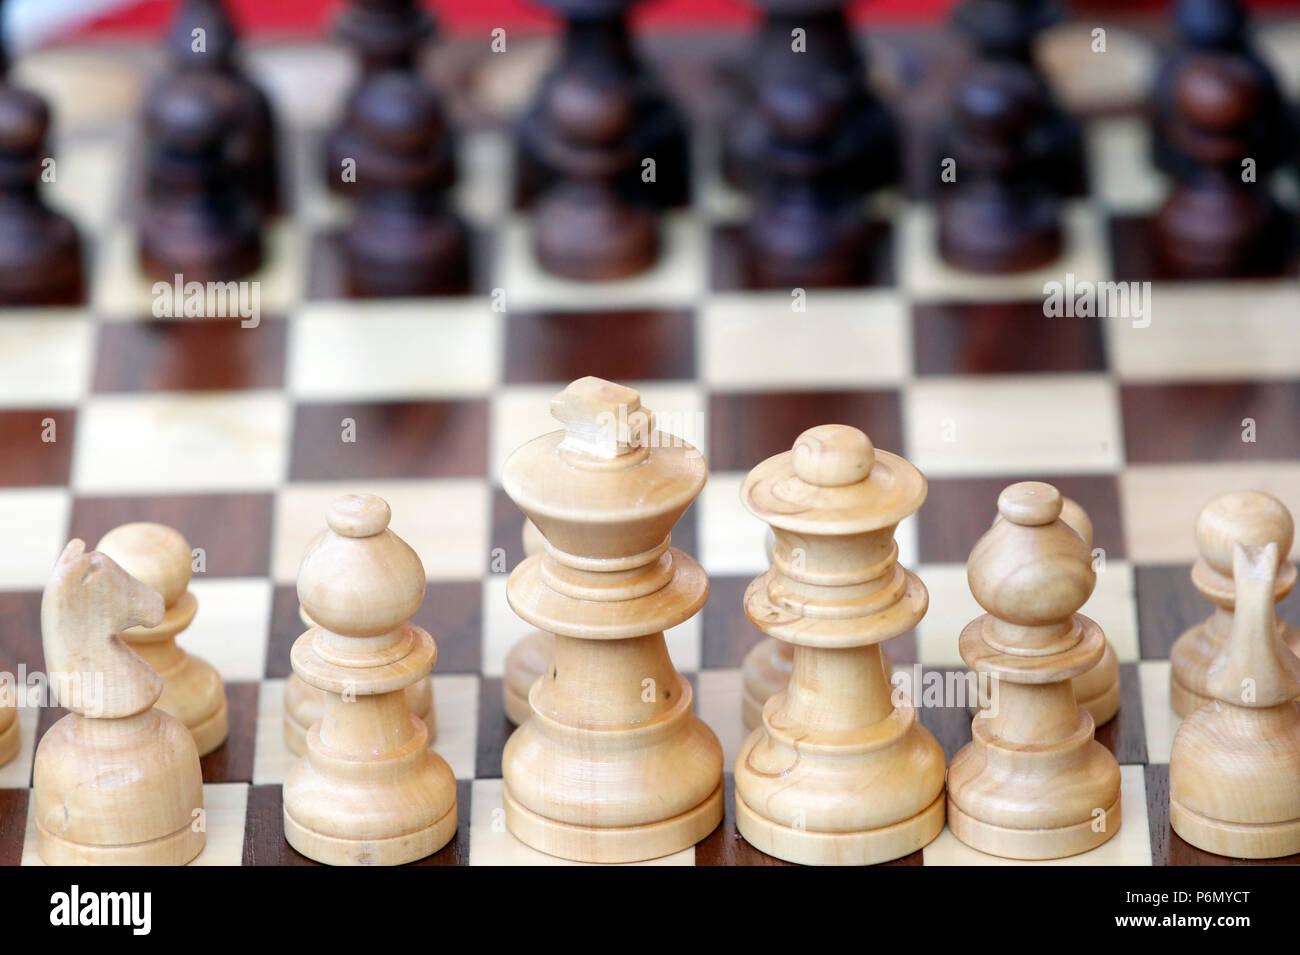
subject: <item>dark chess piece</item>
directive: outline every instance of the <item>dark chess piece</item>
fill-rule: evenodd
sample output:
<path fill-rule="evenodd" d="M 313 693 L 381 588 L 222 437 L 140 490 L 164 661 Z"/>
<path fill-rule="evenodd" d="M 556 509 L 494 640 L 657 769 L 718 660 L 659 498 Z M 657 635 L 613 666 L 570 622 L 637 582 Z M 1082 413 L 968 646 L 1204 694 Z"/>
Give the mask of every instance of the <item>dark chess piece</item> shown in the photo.
<path fill-rule="evenodd" d="M 1033 72 L 1043 84 L 1046 102 L 1028 139 L 1028 147 L 1038 155 L 1038 176 L 1059 196 L 1077 196 L 1087 191 L 1087 180 L 1081 124 L 1060 107 L 1037 66 L 1033 53 L 1034 42 L 1043 31 L 1061 19 L 1061 8 L 1057 0 L 964 0 L 953 11 L 953 25 L 973 45 L 978 61 L 1007 61 L 1022 65 Z M 949 147 L 942 148 L 943 156 L 950 156 Z"/>
<path fill-rule="evenodd" d="M 418 76 L 418 52 L 434 33 L 434 21 L 416 0 L 352 0 L 336 20 L 335 32 L 356 54 L 360 69 L 360 78 L 348 97 L 341 122 L 327 136 L 325 142 L 326 181 L 332 191 L 342 194 L 352 193 L 352 181 L 343 173 L 347 160 L 356 160 L 361 147 L 359 142 L 357 106 L 361 93 L 370 79 L 383 73 L 407 72 Z"/>
<path fill-rule="evenodd" d="M 1052 188 L 1039 177 L 1040 168 L 1029 144 L 1050 101 L 1045 85 L 1031 70 L 1011 60 L 978 62 L 968 73 L 957 90 L 951 143 L 957 181 L 943 185 L 939 201 L 939 251 L 944 260 L 955 266 L 976 272 L 1005 273 L 1031 269 L 1048 263 L 1060 254 L 1063 242 L 1058 200 Z"/>
<path fill-rule="evenodd" d="M 469 282 L 467 229 L 450 208 L 447 199 L 452 173 L 449 139 L 443 114 L 435 94 L 413 72 L 393 72 L 374 76 L 363 86 L 355 105 L 357 148 L 357 184 L 360 194 L 354 218 L 343 238 L 351 288 L 356 294 L 385 296 L 445 294 L 467 290 Z"/>
<path fill-rule="evenodd" d="M 766 9 L 754 48 L 746 59 L 747 68 L 731 108 L 722 146 L 722 170 L 729 183 L 750 191 L 762 182 L 771 130 L 759 105 L 763 87 L 770 82 L 794 83 L 822 90 L 824 96 L 844 102 L 835 141 L 835 151 L 844 157 L 846 182 L 859 195 L 893 183 L 898 178 L 898 131 L 892 115 L 866 86 L 867 66 L 856 45 L 854 33 L 844 16 L 844 0 L 819 0 L 793 8 L 780 0 L 756 0 Z M 804 30 L 801 52 L 794 49 L 794 30 Z"/>
<path fill-rule="evenodd" d="M 628 200 L 618 186 L 639 162 L 632 131 L 635 100 L 630 84 L 609 84 L 605 76 L 571 72 L 562 74 L 547 85 L 539 152 L 556 177 L 534 208 L 534 249 L 541 266 L 556 275 L 579 280 L 606 280 L 630 276 L 651 267 L 660 251 L 659 230 L 654 211 Z"/>
<path fill-rule="evenodd" d="M 1185 276 L 1228 277 L 1276 274 L 1287 258 L 1289 233 L 1286 215 L 1271 193 L 1267 177 L 1249 176 L 1243 162 L 1255 156 L 1259 148 L 1258 110 L 1268 102 L 1268 89 L 1250 63 L 1236 54 L 1201 54 L 1184 59 L 1172 80 L 1173 110 L 1168 129 L 1172 148 L 1189 162 L 1178 166 L 1178 176 L 1154 222 L 1154 238 L 1159 259 L 1172 272 Z"/>
<path fill-rule="evenodd" d="M 169 281 L 179 274 L 187 281 L 209 282 L 239 279 L 258 269 L 263 260 L 259 210 L 230 161 L 228 129 L 239 99 L 238 89 L 226 77 L 213 73 L 186 74 L 153 91 L 145 110 L 151 141 L 144 205 L 139 228 L 140 265 L 151 279 Z"/>
<path fill-rule="evenodd" d="M 1284 162 L 1291 160 L 1298 140 L 1295 117 L 1288 111 L 1273 71 L 1256 49 L 1251 39 L 1247 11 L 1237 0 L 1181 0 L 1175 12 L 1180 39 L 1162 63 L 1153 85 L 1151 109 L 1153 162 L 1163 171 L 1174 176 L 1191 172 L 1196 162 L 1178 151 L 1171 142 L 1170 126 L 1175 114 L 1175 79 L 1186 60 L 1203 53 L 1232 54 L 1255 74 L 1255 81 L 1260 88 L 1260 103 L 1255 112 L 1257 151 L 1254 155 L 1260 176 L 1271 172 Z"/>
<path fill-rule="evenodd" d="M 853 98 L 846 84 L 819 82 L 817 76 L 792 75 L 784 79 L 765 79 L 755 106 L 768 136 L 762 152 L 753 158 L 760 176 L 755 211 L 745 231 L 745 260 L 750 279 L 756 285 L 768 287 L 833 286 L 851 285 L 860 271 L 872 233 L 850 172 L 857 157 L 853 144 L 846 143 L 844 119 Z"/>
<path fill-rule="evenodd" d="M 239 66 L 237 35 L 222 0 L 183 0 L 167 37 L 167 45 L 174 73 L 161 77 L 159 84 L 173 82 L 175 73 L 198 72 L 216 72 L 227 78 L 237 97 L 231 111 L 230 129 L 237 137 L 230 147 L 230 160 L 266 216 L 280 211 L 282 199 L 279 180 L 274 118 L 268 98 L 246 75 Z"/>
<path fill-rule="evenodd" d="M 0 78 L 0 306 L 74 304 L 84 300 L 84 282 L 81 246 L 76 228 L 70 220 L 47 206 L 39 194 L 51 116 L 45 102 L 34 94 L 14 87 Z"/>
<path fill-rule="evenodd" d="M 605 76 L 611 86 L 627 87 L 632 97 L 631 148 L 638 161 L 620 176 L 619 186 L 624 192 L 658 208 L 681 207 L 690 201 L 690 162 L 685 121 L 676 106 L 666 97 L 634 52 L 624 13 L 636 0 L 540 0 L 565 18 L 565 30 L 558 62 L 542 80 L 534 103 L 520 118 L 517 128 L 516 203 L 527 207 L 553 182 L 557 171 L 548 163 L 545 141 L 554 138 L 554 131 L 547 128 L 551 86 L 574 74 Z M 654 159 L 655 181 L 643 182 L 641 160 Z"/>

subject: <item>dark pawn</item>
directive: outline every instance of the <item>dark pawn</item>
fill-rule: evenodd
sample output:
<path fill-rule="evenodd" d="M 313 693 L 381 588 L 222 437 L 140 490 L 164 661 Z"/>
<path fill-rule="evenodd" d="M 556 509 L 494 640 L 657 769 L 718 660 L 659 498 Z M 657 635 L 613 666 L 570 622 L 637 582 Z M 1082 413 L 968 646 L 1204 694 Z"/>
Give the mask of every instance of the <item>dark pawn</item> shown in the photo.
<path fill-rule="evenodd" d="M 221 0 L 184 0 L 168 35 L 167 44 L 175 72 L 216 72 L 227 78 L 235 95 L 230 117 L 230 128 L 235 140 L 230 147 L 230 160 L 265 214 L 275 214 L 281 207 L 274 119 L 268 98 L 240 69 L 237 56 L 237 35 Z M 203 50 L 196 50 L 195 29 L 203 29 Z M 174 81 L 175 75 L 167 75 L 158 82 L 165 85 Z"/>
<path fill-rule="evenodd" d="M 633 99 L 628 85 L 609 85 L 603 77 L 567 73 L 549 84 L 544 105 L 547 135 L 539 142 L 542 157 L 558 176 L 537 203 L 533 216 L 535 253 L 542 267 L 556 275 L 579 280 L 607 280 L 629 276 L 648 269 L 657 259 L 660 246 L 657 220 L 649 209 L 628 202 L 617 186 L 639 164 L 632 137 Z"/>
<path fill-rule="evenodd" d="M 227 129 L 238 95 L 227 79 L 217 74 L 189 74 L 153 91 L 146 112 L 152 142 L 143 214 L 140 223 L 140 261 L 145 272 L 153 279 L 169 281 L 178 273 L 187 281 L 229 281 L 246 276 L 261 266 L 263 255 L 258 208 L 229 162 Z"/>
<path fill-rule="evenodd" d="M 418 75 L 417 61 L 420 50 L 434 33 L 434 21 L 416 0 L 351 0 L 340 14 L 335 24 L 335 33 L 356 55 L 360 68 L 359 80 L 348 96 L 340 123 L 326 135 L 324 147 L 326 168 L 326 182 L 331 190 L 342 195 L 354 193 L 353 185 L 343 176 L 345 162 L 356 159 L 361 148 L 357 107 L 368 80 L 385 73 L 402 72 Z"/>
<path fill-rule="evenodd" d="M 1255 155 L 1258 144 L 1253 138 L 1258 111 L 1267 102 L 1268 90 L 1250 64 L 1233 54 L 1205 54 L 1185 59 L 1173 79 L 1174 112 L 1169 127 L 1171 147 L 1188 159 L 1154 221 L 1156 250 L 1167 269 L 1185 276 L 1228 277 L 1273 274 L 1280 270 L 1286 258 L 1288 233 L 1284 212 L 1271 194 L 1266 177 L 1244 182 L 1242 160 Z"/>
<path fill-rule="evenodd" d="M 852 284 L 862 264 L 871 233 L 861 203 L 849 177 L 854 151 L 836 149 L 842 141 L 843 121 L 850 99 L 844 86 L 823 88 L 793 77 L 785 82 L 765 81 L 756 107 L 770 136 L 755 166 L 761 181 L 755 213 L 746 230 L 746 261 L 751 282 L 762 287 L 837 286 Z"/>
<path fill-rule="evenodd" d="M 1029 70 L 1010 61 L 977 64 L 958 87 L 953 119 L 953 158 L 956 162 L 956 183 L 943 183 L 939 200 L 939 253 L 953 266 L 977 272 L 1006 273 L 1031 269 L 1049 263 L 1061 253 L 1062 241 L 1059 207 L 1053 190 L 1036 176 L 1035 158 L 1028 144 L 1049 101 L 1044 83 Z"/>
<path fill-rule="evenodd" d="M 1290 159 L 1298 137 L 1294 117 L 1288 111 L 1273 72 L 1251 43 L 1247 12 L 1237 0 L 1180 0 L 1176 12 L 1179 35 L 1178 43 L 1162 63 L 1154 83 L 1151 110 L 1153 130 L 1153 159 L 1158 168 L 1171 175 L 1187 174 L 1196 163 L 1180 152 L 1171 141 L 1171 128 L 1175 115 L 1175 80 L 1187 59 L 1206 53 L 1234 54 L 1255 74 L 1255 82 L 1260 88 L 1260 102 L 1253 120 L 1255 127 L 1252 137 L 1257 143 L 1256 162 L 1262 176 Z"/>
<path fill-rule="evenodd" d="M 0 82 L 0 306 L 74 304 L 83 300 L 84 290 L 81 248 L 75 225 L 46 205 L 39 195 L 50 118 L 48 108 L 38 96 Z"/>
<path fill-rule="evenodd" d="M 752 190 L 762 182 L 771 131 L 760 104 L 763 88 L 775 76 L 825 91 L 824 96 L 843 102 L 835 149 L 846 156 L 846 182 L 858 196 L 890 184 L 898 179 L 898 129 L 892 116 L 867 87 L 868 68 L 845 17 L 842 0 L 824 0 L 792 10 L 779 0 L 756 0 L 760 6 L 768 7 L 727 118 L 722 149 L 722 167 L 725 178 L 740 189 Z M 792 50 L 792 30 L 803 29 L 807 52 Z"/>
<path fill-rule="evenodd" d="M 411 72 L 396 72 L 375 76 L 366 83 L 356 100 L 357 187 L 361 193 L 354 218 L 343 239 L 353 294 L 383 296 L 443 294 L 466 291 L 469 284 L 467 229 L 448 206 L 447 191 L 451 184 L 452 168 L 444 118 L 435 94 Z"/>
<path fill-rule="evenodd" d="M 1032 52 L 1036 38 L 1062 18 L 1061 3 L 1056 0 L 963 0 L 953 12 L 953 23 L 975 48 L 979 60 L 1011 62 L 1029 69 L 1043 84 L 1045 103 L 1028 138 L 1029 146 L 1038 157 L 1037 176 L 1059 196 L 1080 195 L 1086 191 L 1087 181 L 1081 124 L 1059 106 L 1037 65 Z"/>
<path fill-rule="evenodd" d="M 548 109 L 552 86 L 576 74 L 605 77 L 610 85 L 626 86 L 632 99 L 631 145 L 638 157 L 655 160 L 656 178 L 652 185 L 641 182 L 639 166 L 628 170 L 618 185 L 627 195 L 644 195 L 646 202 L 658 208 L 681 207 L 690 201 L 690 167 L 686 124 L 679 110 L 666 96 L 635 53 L 624 14 L 635 0 L 540 0 L 565 18 L 565 30 L 558 62 L 541 81 L 536 98 L 518 121 L 518 156 L 516 182 L 516 202 L 527 207 L 554 182 L 558 172 L 548 161 L 546 140 L 555 138 L 555 131 L 549 128 Z"/>

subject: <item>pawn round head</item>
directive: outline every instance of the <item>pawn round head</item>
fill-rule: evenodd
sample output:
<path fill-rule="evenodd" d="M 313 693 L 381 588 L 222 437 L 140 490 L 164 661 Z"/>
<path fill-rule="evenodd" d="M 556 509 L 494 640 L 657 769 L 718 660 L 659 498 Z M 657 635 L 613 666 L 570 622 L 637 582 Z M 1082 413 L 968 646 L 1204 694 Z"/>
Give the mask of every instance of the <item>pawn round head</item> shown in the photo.
<path fill-rule="evenodd" d="M 1096 584 L 1089 547 L 1075 530 L 1061 520 L 1063 499 L 1056 487 L 1040 482 L 1024 482 L 1007 487 L 998 498 L 1000 520 L 977 542 L 968 562 L 968 581 L 976 601 L 994 617 L 1022 626 L 1040 626 L 1065 620 L 1085 603 Z"/>
<path fill-rule="evenodd" d="M 30 92 L 13 87 L 0 85 L 0 152 L 21 155 L 35 153 L 41 148 L 45 141 L 50 122 L 49 109 L 41 98 Z"/>
<path fill-rule="evenodd" d="M 179 531 L 161 524 L 149 522 L 132 522 L 112 529 L 100 539 L 95 549 L 111 558 L 129 574 L 160 593 L 167 607 L 173 607 L 186 591 L 192 576 L 192 551 L 189 543 Z"/>
<path fill-rule="evenodd" d="M 1221 495 L 1207 503 L 1198 516 L 1195 528 L 1196 542 L 1202 559 L 1220 575 L 1232 577 L 1235 545 L 1262 546 L 1271 542 L 1277 545 L 1279 566 L 1288 559 L 1294 536 L 1294 526 L 1292 516 L 1284 504 L 1274 496 L 1260 491 L 1238 491 Z"/>
<path fill-rule="evenodd" d="M 425 589 L 425 573 L 417 554 L 401 539 L 387 528 L 391 515 L 387 502 L 372 494 L 349 494 L 335 500 L 327 510 L 328 529 L 315 540 L 301 563 L 298 579 L 298 594 L 302 609 L 315 623 L 335 633 L 347 636 L 368 637 L 389 633 L 405 623 L 419 608 Z"/>
<path fill-rule="evenodd" d="M 1197 46 L 1223 48 L 1229 47 L 1241 38 L 1245 27 L 1245 13 L 1243 5 L 1235 0 L 1180 0 L 1175 15 L 1179 28 L 1188 40 Z"/>
<path fill-rule="evenodd" d="M 630 91 L 622 84 L 609 82 L 600 77 L 577 72 L 560 74 L 549 85 L 546 92 L 545 110 L 559 137 L 565 141 L 583 146 L 598 147 L 616 144 L 627 136 L 632 126 L 633 107 Z"/>
<path fill-rule="evenodd" d="M 1179 70 L 1174 84 L 1174 95 L 1177 112 L 1191 127 L 1211 132 L 1230 132 L 1246 126 L 1255 114 L 1263 93 L 1260 77 L 1250 63 L 1234 55 L 1203 54 L 1188 59 Z"/>
<path fill-rule="evenodd" d="M 233 91 L 226 79 L 218 74 L 195 74 L 184 75 L 154 90 L 146 109 L 147 124 L 151 132 L 161 143 L 178 152 L 188 154 L 205 153 L 217 147 L 226 133 L 226 116 L 232 104 Z"/>
<path fill-rule="evenodd" d="M 875 453 L 873 444 L 865 433 L 858 429 L 847 425 L 831 424 L 813 427 L 799 435 L 793 446 L 793 465 L 796 475 L 808 484 L 823 487 L 842 487 L 860 482 L 869 476 L 874 465 Z"/>
<path fill-rule="evenodd" d="M 395 71 L 381 74 L 366 82 L 359 95 L 354 108 L 357 122 L 367 138 L 384 148 L 399 152 L 411 152 L 426 148 L 441 137 L 444 131 L 444 119 L 436 95 L 418 75 L 408 71 Z"/>
<path fill-rule="evenodd" d="M 818 82 L 815 78 L 800 77 L 789 81 L 777 79 L 764 83 L 760 90 L 757 106 L 776 139 L 791 143 L 807 143 L 826 139 L 835 132 L 842 120 L 846 104 L 845 85 L 837 81 Z"/>
<path fill-rule="evenodd" d="M 990 61 L 976 65 L 958 88 L 955 108 L 958 124 L 969 133 L 990 139 L 1014 141 L 1014 137 L 1027 131 L 1047 106 L 1046 91 L 1038 77 L 1029 69 L 1012 61 Z"/>

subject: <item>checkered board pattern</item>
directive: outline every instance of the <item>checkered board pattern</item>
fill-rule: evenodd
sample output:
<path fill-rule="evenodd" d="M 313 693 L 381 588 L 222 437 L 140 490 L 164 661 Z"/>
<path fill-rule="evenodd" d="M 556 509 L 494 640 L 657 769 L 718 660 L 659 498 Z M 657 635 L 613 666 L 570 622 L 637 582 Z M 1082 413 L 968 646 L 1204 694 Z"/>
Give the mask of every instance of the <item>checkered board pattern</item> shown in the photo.
<path fill-rule="evenodd" d="M 1032 477 L 1052 481 L 1089 511 L 1107 562 L 1085 611 L 1101 623 L 1122 660 L 1121 714 L 1097 734 L 1123 764 L 1123 828 L 1111 842 L 1068 863 L 1193 864 L 1222 861 L 1187 846 L 1167 826 L 1167 763 L 1177 720 L 1168 703 L 1169 649 L 1177 634 L 1209 612 L 1189 582 L 1193 520 L 1205 500 L 1228 489 L 1265 488 L 1300 508 L 1300 289 L 1296 278 L 1216 283 L 1164 281 L 1150 270 L 1145 225 L 1165 186 L 1147 165 L 1147 129 L 1138 112 L 1157 52 L 1144 30 L 1110 27 L 1106 60 L 1088 52 L 1089 22 L 1047 36 L 1043 60 L 1065 105 L 1086 119 L 1090 189 L 1069 207 L 1066 257 L 1038 273 L 1003 279 L 956 275 L 935 258 L 933 207 L 910 190 L 871 204 L 885 227 L 870 270 L 855 287 L 808 291 L 806 312 L 793 312 L 790 292 L 747 289 L 731 265 L 746 204 L 716 173 L 716 121 L 728 58 L 743 51 L 743 37 L 681 38 L 648 44 L 648 54 L 697 121 L 693 206 L 666 216 L 666 256 L 648 275 L 595 287 L 545 276 L 529 254 L 527 214 L 511 204 L 512 139 L 500 117 L 521 106 L 551 52 L 544 41 L 518 41 L 495 57 L 478 41 L 446 45 L 432 60 L 461 128 L 457 203 L 479 236 L 474 294 L 446 299 L 388 301 L 343 299 L 333 254 L 344 211 L 321 185 L 319 142 L 348 86 L 347 54 L 328 46 L 279 43 L 249 50 L 249 66 L 278 104 L 290 193 L 287 215 L 273 227 L 258 328 L 214 319 L 154 319 L 133 255 L 130 219 L 138 167 L 137 119 L 142 85 L 160 64 L 157 50 L 98 47 L 44 51 L 21 60 L 18 74 L 53 100 L 59 125 L 52 199 L 80 222 L 94 260 L 93 280 L 84 306 L 0 314 L 0 667 L 41 669 L 39 594 L 62 543 L 141 518 L 172 524 L 206 554 L 206 570 L 192 582 L 201 610 L 181 643 L 214 664 L 226 679 L 232 726 L 228 744 L 203 760 L 210 833 L 200 864 L 306 864 L 282 839 L 280 784 L 290 762 L 280 726 L 289 646 L 301 631 L 294 582 L 298 563 L 336 493 L 374 491 L 392 503 L 394 528 L 420 552 L 430 584 L 417 621 L 437 638 L 437 747 L 459 778 L 460 832 L 429 864 L 557 863 L 515 841 L 502 824 L 502 657 L 526 628 L 506 606 L 504 572 L 521 555 L 521 517 L 498 485 L 504 456 L 528 438 L 552 428 L 547 401 L 568 380 L 591 373 L 630 384 L 706 453 L 712 477 L 673 535 L 712 575 L 712 597 L 703 613 L 667 636 L 675 664 L 694 681 L 698 712 L 721 737 L 729 768 L 742 741 L 740 661 L 760 635 L 743 618 L 741 593 L 764 568 L 763 528 L 737 502 L 743 473 L 815 423 L 849 422 L 917 464 L 931 480 L 928 503 L 898 530 L 902 558 L 930 588 L 930 613 L 917 629 L 887 645 L 894 664 L 958 669 L 957 633 L 977 612 L 963 566 L 1005 483 Z M 932 32 L 871 37 L 876 80 L 912 128 L 939 104 L 952 41 Z M 1152 323 L 1042 316 L 1042 285 L 1069 272 L 1082 279 L 1152 279 Z M 0 863 L 38 863 L 28 808 L 34 743 L 59 713 L 21 710 L 22 753 L 0 771 Z M 660 862 L 672 864 L 772 864 L 736 834 L 729 791 L 727 821 L 701 844 Z M 1279 23 L 1261 36 L 1293 96 L 1300 87 L 1300 23 Z M 965 709 L 924 708 L 921 716 L 951 757 L 970 737 Z M 901 864 L 994 864 L 947 833 Z M 45 419 L 54 419 L 57 440 L 42 442 Z M 341 440 L 345 419 L 355 422 L 355 443 Z M 1254 442 L 1241 440 L 1245 418 L 1254 419 Z M 504 290 L 505 311 L 494 310 L 492 289 Z M 1300 624 L 1296 600 L 1282 612 Z"/>

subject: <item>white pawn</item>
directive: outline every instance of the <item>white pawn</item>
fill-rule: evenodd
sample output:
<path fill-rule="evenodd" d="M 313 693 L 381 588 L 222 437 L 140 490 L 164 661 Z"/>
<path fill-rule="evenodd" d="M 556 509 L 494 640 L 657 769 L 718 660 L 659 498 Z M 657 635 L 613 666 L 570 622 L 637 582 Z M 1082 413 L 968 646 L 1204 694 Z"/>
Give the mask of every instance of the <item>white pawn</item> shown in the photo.
<path fill-rule="evenodd" d="M 106 533 L 95 548 L 113 559 L 128 573 L 161 593 L 166 609 L 163 621 L 156 627 L 133 627 L 118 636 L 163 677 L 164 687 L 156 706 L 181 720 L 193 734 L 200 757 L 211 752 L 223 744 L 228 734 L 228 711 L 224 685 L 218 672 L 209 664 L 178 646 L 175 639 L 192 623 L 199 605 L 188 587 L 192 574 L 192 552 L 189 543 L 178 531 L 158 523 L 139 522 L 122 525 Z"/>

